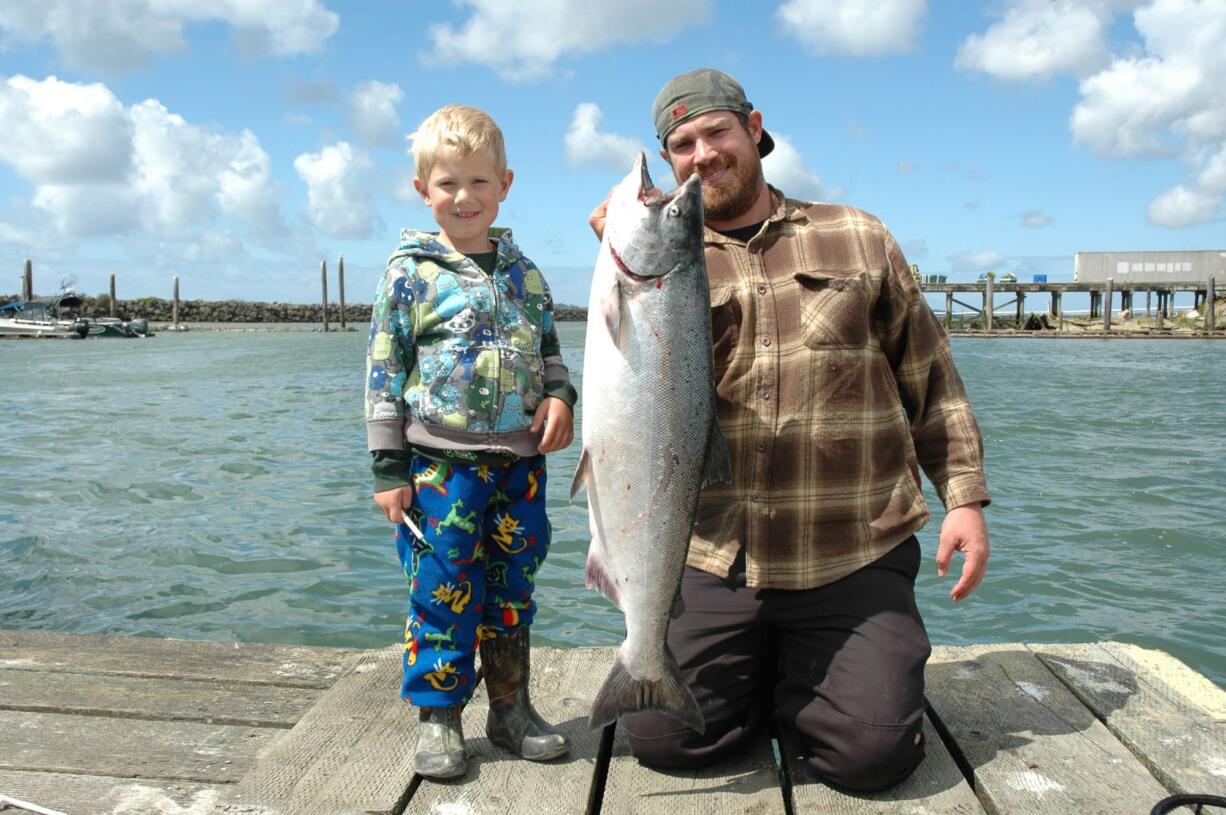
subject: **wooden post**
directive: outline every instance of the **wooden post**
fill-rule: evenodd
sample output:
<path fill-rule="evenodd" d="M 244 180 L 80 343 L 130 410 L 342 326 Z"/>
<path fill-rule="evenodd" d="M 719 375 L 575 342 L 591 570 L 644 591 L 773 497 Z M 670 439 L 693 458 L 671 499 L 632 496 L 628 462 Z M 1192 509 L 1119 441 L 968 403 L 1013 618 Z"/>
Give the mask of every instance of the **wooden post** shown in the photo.
<path fill-rule="evenodd" d="M 173 281 L 173 293 L 172 316 L 173 325 L 175 331 L 179 331 L 179 315 L 180 293 L 180 280 L 179 276 L 174 276 Z"/>
<path fill-rule="evenodd" d="M 951 289 L 946 291 L 945 320 L 945 326 L 947 330 L 951 329 L 952 323 L 953 297 L 953 293 Z"/>
<path fill-rule="evenodd" d="M 1159 331 L 1163 328 L 1164 308 L 1164 293 L 1160 291 L 1157 292 L 1156 315 L 1156 327 Z"/>
<path fill-rule="evenodd" d="M 1103 303 L 1103 331 L 1108 333 L 1111 329 L 1112 306 L 1113 296 L 1113 278 L 1107 277 Z"/>
<path fill-rule="evenodd" d="M 23 289 L 23 300 L 28 301 L 32 300 L 34 296 L 33 290 L 32 263 L 31 259 L 26 259 L 24 266 Z"/>
<path fill-rule="evenodd" d="M 1023 327 L 1023 322 L 1025 318 L 1025 312 L 1024 308 L 1025 294 L 1019 287 L 1016 291 L 1016 314 L 1017 328 L 1020 329 Z"/>
<path fill-rule="evenodd" d="M 339 304 L 340 308 L 340 326 L 342 331 L 346 330 L 345 297 L 344 266 L 343 254 L 339 256 L 338 269 Z"/>
<path fill-rule="evenodd" d="M 116 277 L 113 272 L 109 277 L 110 303 L 110 311 L 109 316 L 113 318 L 116 317 Z"/>
<path fill-rule="evenodd" d="M 1057 320 L 1058 330 L 1063 330 L 1064 326 L 1062 307 L 1062 292 L 1058 291 L 1052 291 L 1052 305 L 1054 312 L 1054 316 Z"/>
<path fill-rule="evenodd" d="M 1147 319 L 1151 317 L 1151 299 L 1152 291 L 1147 289 L 1146 292 L 1146 317 Z"/>
<path fill-rule="evenodd" d="M 994 280 L 990 276 L 986 279 L 984 294 L 984 308 L 985 330 L 989 332 L 993 330 L 993 315 L 994 311 L 993 298 L 994 293 L 993 288 Z"/>
<path fill-rule="evenodd" d="M 1207 281 L 1205 304 L 1205 326 L 1207 331 L 1211 332 L 1215 331 L 1216 325 L 1215 303 L 1216 299 L 1215 292 L 1215 278 L 1211 275 Z"/>
<path fill-rule="evenodd" d="M 326 260 L 321 262 L 321 276 L 322 298 L 322 329 L 325 333 L 329 331 L 328 310 L 327 280 L 326 269 Z"/>

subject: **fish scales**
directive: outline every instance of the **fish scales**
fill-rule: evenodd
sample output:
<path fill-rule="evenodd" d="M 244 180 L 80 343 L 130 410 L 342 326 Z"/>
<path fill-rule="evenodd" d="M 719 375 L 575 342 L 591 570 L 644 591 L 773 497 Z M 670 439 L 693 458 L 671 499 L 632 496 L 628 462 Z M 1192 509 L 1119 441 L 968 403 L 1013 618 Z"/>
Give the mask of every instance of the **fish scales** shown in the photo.
<path fill-rule="evenodd" d="M 705 728 L 701 713 L 665 643 L 669 621 L 679 610 L 679 590 L 701 485 L 731 479 L 728 449 L 716 421 L 708 283 L 703 260 L 701 188 L 697 175 L 666 196 L 653 188 L 641 153 L 630 174 L 611 194 L 602 246 L 593 277 L 584 363 L 582 451 L 571 494 L 587 489 L 592 538 L 585 578 L 623 611 L 627 633 L 614 665 L 592 708 L 591 726 L 601 726 L 626 713 L 646 709 L 662 710 L 697 730 Z"/>

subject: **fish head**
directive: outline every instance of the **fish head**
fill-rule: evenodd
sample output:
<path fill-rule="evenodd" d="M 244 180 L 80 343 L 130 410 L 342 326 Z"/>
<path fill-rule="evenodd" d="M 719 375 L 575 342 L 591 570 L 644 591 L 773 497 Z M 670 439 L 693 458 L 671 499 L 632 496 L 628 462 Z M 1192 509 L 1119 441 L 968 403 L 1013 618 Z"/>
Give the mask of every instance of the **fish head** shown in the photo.
<path fill-rule="evenodd" d="M 606 245 L 621 276 L 635 283 L 652 282 L 679 268 L 692 267 L 701 260 L 703 249 L 703 218 L 701 180 L 696 173 L 671 192 L 665 193 L 655 187 L 647 169 L 646 155 L 641 150 L 631 171 L 612 193 L 608 205 L 605 230 Z"/>

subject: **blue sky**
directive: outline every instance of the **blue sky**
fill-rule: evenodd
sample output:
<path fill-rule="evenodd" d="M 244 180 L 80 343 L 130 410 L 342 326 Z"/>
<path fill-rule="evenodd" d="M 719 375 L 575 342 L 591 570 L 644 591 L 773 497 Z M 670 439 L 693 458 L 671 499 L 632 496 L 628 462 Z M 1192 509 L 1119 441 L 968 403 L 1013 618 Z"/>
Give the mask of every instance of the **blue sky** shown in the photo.
<path fill-rule="evenodd" d="M 516 179 L 499 219 L 550 278 L 558 302 L 584 303 L 597 245 L 586 224 L 587 213 L 629 168 L 635 148 L 657 149 L 649 113 L 654 93 L 674 74 L 700 66 L 720 67 L 738 78 L 781 146 L 767 163 L 767 178 L 795 197 L 839 201 L 864 208 L 884 219 L 921 271 L 969 281 L 985 270 L 1071 279 L 1075 251 L 1226 248 L 1226 49 L 1226 1 L 1010 0 L 978 4 L 937 0 L 797 0 L 757 3 L 708 0 L 556 0 L 425 2 L 313 0 L 0 0 L 0 292 L 17 292 L 23 259 L 32 258 L 41 293 L 73 274 L 81 292 L 101 293 L 116 272 L 121 297 L 168 296 L 178 274 L 184 298 L 317 300 L 319 261 L 345 255 L 348 302 L 366 302 L 400 226 L 430 226 L 429 214 L 412 193 L 405 136 L 432 110 L 452 101 L 481 106 L 502 125 Z M 661 186 L 672 184 L 658 159 L 652 169 Z"/>

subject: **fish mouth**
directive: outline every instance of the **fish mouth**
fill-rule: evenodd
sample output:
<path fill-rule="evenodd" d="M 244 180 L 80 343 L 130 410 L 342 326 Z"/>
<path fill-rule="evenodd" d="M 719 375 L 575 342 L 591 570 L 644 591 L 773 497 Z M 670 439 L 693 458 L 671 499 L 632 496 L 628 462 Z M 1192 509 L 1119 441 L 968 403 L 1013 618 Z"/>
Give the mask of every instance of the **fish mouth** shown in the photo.
<path fill-rule="evenodd" d="M 640 275 L 632 271 L 610 242 L 608 249 L 613 260 L 621 273 L 632 280 L 638 283 L 644 283 L 653 280 L 653 277 Z"/>

